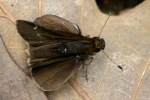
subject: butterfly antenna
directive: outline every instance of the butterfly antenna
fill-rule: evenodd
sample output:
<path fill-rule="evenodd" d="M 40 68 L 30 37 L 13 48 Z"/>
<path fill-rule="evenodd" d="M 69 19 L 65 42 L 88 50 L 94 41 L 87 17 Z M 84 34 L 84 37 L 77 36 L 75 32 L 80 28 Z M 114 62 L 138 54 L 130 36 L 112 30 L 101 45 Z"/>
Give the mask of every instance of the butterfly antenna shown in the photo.
<path fill-rule="evenodd" d="M 109 55 L 108 57 L 108 55 L 104 50 L 102 51 L 105 56 L 115 65 L 122 71 L 123 71 L 123 69 L 122 65 L 117 64 Z"/>
<path fill-rule="evenodd" d="M 100 34 L 97 36 L 100 37 L 105 27 L 108 22 L 109 18 L 110 20 L 110 16 L 109 14 L 105 22 L 100 31 Z"/>
<path fill-rule="evenodd" d="M 122 71 L 123 71 L 123 67 L 115 62 L 111 57 L 107 55 L 107 54 L 104 50 L 102 51 L 105 56 L 115 65 Z M 100 37 L 104 30 L 104 29 L 110 18 L 111 14 L 109 14 L 104 24 L 101 29 L 100 34 L 97 36 Z"/>

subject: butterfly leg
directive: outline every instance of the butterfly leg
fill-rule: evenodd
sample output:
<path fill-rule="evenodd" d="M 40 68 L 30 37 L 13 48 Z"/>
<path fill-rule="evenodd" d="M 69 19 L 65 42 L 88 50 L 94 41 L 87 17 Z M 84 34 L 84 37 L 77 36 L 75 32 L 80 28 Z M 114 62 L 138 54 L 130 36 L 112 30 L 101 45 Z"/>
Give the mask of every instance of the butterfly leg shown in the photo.
<path fill-rule="evenodd" d="M 87 62 L 83 62 L 82 66 L 83 65 L 82 67 L 85 74 L 85 78 L 87 82 L 88 80 L 88 65 L 92 62 L 93 58 L 91 57 L 89 58 L 88 59 L 88 64 Z M 89 61 L 89 59 L 90 59 L 90 60 Z"/>
<path fill-rule="evenodd" d="M 85 67 L 85 78 L 87 82 L 88 80 L 88 67 L 89 66 Z"/>
<path fill-rule="evenodd" d="M 89 65 L 90 65 L 93 60 L 93 57 L 91 56 L 89 56 L 85 62 L 84 64 L 88 66 Z"/>

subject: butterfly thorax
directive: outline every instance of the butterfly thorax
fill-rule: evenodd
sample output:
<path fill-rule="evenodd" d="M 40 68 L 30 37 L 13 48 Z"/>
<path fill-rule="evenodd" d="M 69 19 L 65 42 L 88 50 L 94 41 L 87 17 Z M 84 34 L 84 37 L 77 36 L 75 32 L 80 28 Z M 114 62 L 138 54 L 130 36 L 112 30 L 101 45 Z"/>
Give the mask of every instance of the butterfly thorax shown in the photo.
<path fill-rule="evenodd" d="M 105 45 L 105 43 L 103 39 L 95 38 L 94 36 L 94 38 L 87 40 L 79 40 L 67 42 L 62 43 L 59 45 L 57 51 L 58 49 L 58 52 L 65 55 L 75 54 L 79 55 L 77 54 L 85 54 L 92 55 L 94 53 L 99 52 L 99 51 L 104 49 Z"/>

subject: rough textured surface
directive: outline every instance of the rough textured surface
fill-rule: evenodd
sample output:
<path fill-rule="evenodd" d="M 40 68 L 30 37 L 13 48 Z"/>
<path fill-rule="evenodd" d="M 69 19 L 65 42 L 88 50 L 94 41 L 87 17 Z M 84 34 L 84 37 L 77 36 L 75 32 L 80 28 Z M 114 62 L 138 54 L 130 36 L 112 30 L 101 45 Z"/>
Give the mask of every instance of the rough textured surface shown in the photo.
<path fill-rule="evenodd" d="M 34 82 L 25 74 L 26 63 L 26 56 L 25 51 L 26 47 L 25 42 L 19 35 L 16 30 L 15 25 L 15 19 L 21 19 L 33 21 L 37 17 L 46 14 L 54 14 L 65 18 L 79 25 L 84 35 L 96 36 L 98 35 L 108 16 L 101 13 L 97 8 L 94 0 L 0 0 L 0 33 L 1 37 L 0 42 L 0 100 L 112 100 L 150 100 L 150 87 L 149 89 L 150 83 L 150 19 L 149 21 L 150 13 L 150 1 L 147 0 L 132 10 L 128 10 L 119 16 L 111 16 L 106 25 L 102 34 L 106 41 L 106 48 L 105 50 L 111 58 L 115 60 L 119 64 L 124 64 L 124 72 L 120 71 L 115 65 L 110 62 L 106 56 L 102 53 L 95 55 L 92 64 L 88 66 L 88 75 L 89 81 L 87 82 L 84 76 L 84 72 L 81 70 L 74 79 L 70 80 L 63 88 L 54 92 L 47 94 L 47 97 L 36 87 Z M 8 50 L 10 53 L 9 55 Z"/>

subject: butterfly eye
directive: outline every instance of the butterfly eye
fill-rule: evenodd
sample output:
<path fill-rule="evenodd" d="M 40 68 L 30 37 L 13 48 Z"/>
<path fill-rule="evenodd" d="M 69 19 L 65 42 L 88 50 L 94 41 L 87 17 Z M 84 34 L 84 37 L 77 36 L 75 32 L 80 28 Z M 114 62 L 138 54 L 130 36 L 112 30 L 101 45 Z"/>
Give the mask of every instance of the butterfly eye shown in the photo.
<path fill-rule="evenodd" d="M 97 41 L 95 41 L 95 46 L 96 48 L 100 48 L 101 46 L 100 45 L 100 41 L 95 40 Z"/>
<path fill-rule="evenodd" d="M 104 50 L 105 46 L 105 42 L 103 38 L 101 38 L 100 41 L 100 46 L 101 50 Z"/>
<path fill-rule="evenodd" d="M 98 37 L 94 37 L 94 41 L 95 47 L 96 49 L 103 50 L 105 47 L 105 42 L 103 38 L 99 39 Z"/>

